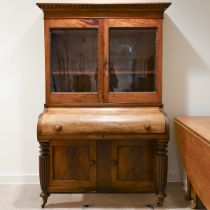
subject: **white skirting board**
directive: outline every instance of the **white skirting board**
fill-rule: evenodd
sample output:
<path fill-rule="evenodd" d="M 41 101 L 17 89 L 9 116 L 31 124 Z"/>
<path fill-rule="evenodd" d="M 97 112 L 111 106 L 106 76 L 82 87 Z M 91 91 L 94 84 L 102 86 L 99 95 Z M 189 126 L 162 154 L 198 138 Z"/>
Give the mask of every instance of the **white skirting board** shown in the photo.
<path fill-rule="evenodd" d="M 0 184 L 39 184 L 39 175 L 37 174 L 0 174 Z M 183 180 L 178 172 L 174 171 L 168 173 L 168 182 L 182 182 L 186 180 Z"/>
<path fill-rule="evenodd" d="M 39 178 L 38 174 L 0 174 L 0 184 L 38 184 L 39 182 Z"/>

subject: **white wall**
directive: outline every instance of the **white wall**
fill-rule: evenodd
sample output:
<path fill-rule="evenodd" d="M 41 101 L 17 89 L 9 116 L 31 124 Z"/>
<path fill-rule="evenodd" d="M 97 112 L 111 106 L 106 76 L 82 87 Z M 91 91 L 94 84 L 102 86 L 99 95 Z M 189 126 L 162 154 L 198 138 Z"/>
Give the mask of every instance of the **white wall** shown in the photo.
<path fill-rule="evenodd" d="M 42 112 L 44 101 L 44 44 L 42 12 L 35 5 L 36 1 L 32 0 L 1 0 L 0 27 L 1 25 L 0 40 L 0 86 L 1 94 L 0 101 L 1 105 L 0 114 L 1 119 L 0 122 L 0 183 L 31 183 L 38 182 L 38 144 L 36 141 L 36 126 L 38 114 Z M 174 133 L 173 120 L 176 115 L 184 114 L 191 115 L 210 115 L 210 20 L 210 0 L 172 0 L 172 5 L 167 11 L 165 16 L 164 29 L 163 102 L 165 105 L 165 110 L 169 115 L 171 127 L 171 137 L 169 147 L 169 181 L 177 181 L 181 180 L 181 171 L 174 139 Z"/>

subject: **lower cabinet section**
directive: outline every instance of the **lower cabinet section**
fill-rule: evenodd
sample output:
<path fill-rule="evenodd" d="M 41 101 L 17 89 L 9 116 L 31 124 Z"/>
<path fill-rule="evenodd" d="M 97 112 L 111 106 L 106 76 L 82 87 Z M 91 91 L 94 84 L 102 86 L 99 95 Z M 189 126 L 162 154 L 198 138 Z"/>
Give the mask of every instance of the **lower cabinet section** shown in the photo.
<path fill-rule="evenodd" d="M 51 140 L 50 145 L 49 157 L 50 161 L 50 171 L 49 192 L 88 192 L 92 191 L 105 192 L 155 192 L 155 149 L 155 142 L 151 141 L 127 141 L 110 141 L 100 140 L 96 141 L 84 140 Z"/>
<path fill-rule="evenodd" d="M 153 140 L 149 139 L 145 140 L 67 140 L 59 139 L 57 140 L 50 140 L 47 142 L 40 142 L 39 170 L 40 174 L 40 183 L 42 192 L 40 195 L 43 199 L 42 207 L 44 207 L 51 192 L 52 193 L 77 192 L 155 192 L 158 200 L 157 205 L 162 206 L 166 194 L 165 192 L 167 180 L 167 167 L 168 163 L 167 148 L 167 140 Z"/>

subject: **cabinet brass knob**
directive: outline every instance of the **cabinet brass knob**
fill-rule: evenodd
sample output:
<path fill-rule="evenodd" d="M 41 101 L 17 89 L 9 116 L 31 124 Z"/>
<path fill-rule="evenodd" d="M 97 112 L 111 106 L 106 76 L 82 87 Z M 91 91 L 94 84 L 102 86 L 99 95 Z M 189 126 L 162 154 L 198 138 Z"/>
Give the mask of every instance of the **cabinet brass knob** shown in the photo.
<path fill-rule="evenodd" d="M 151 125 L 149 124 L 145 124 L 145 128 L 147 131 L 151 130 Z"/>
<path fill-rule="evenodd" d="M 108 73 L 109 69 L 109 64 L 107 60 L 104 64 L 105 69 Z"/>
<path fill-rule="evenodd" d="M 90 160 L 90 165 L 95 165 L 96 164 L 96 160 Z"/>
<path fill-rule="evenodd" d="M 112 165 L 115 166 L 116 166 L 118 162 L 116 161 L 118 160 L 112 160 Z"/>
<path fill-rule="evenodd" d="M 56 129 L 54 130 L 58 132 L 62 130 L 62 126 L 61 125 L 57 125 L 53 128 Z"/>
<path fill-rule="evenodd" d="M 107 63 L 105 66 L 106 71 L 109 71 L 109 65 Z"/>

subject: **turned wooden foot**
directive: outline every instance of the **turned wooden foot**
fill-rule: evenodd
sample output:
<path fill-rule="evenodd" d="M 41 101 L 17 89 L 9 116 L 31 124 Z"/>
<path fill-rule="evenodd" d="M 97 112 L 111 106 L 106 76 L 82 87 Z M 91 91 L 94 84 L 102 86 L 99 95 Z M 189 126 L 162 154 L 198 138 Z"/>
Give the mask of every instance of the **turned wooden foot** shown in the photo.
<path fill-rule="evenodd" d="M 193 199 L 191 202 L 190 208 L 193 209 L 197 209 L 197 204 Z"/>
<path fill-rule="evenodd" d="M 193 209 L 197 209 L 198 207 L 198 200 L 199 200 L 197 195 L 194 189 L 192 187 L 192 198 L 190 208 Z"/>
<path fill-rule="evenodd" d="M 43 202 L 41 206 L 43 208 L 44 208 L 47 202 L 48 198 L 50 194 L 51 193 L 47 193 L 47 194 L 43 192 L 40 194 L 40 198 L 41 196 L 43 200 Z"/>
<path fill-rule="evenodd" d="M 156 181 L 157 193 L 156 193 L 158 201 L 157 202 L 157 206 L 159 207 L 163 206 L 164 198 L 168 195 L 165 193 L 167 181 L 167 168 L 168 164 L 167 147 L 167 142 L 163 142 L 159 141 L 161 142 L 157 142 L 157 146 L 156 161 L 156 172 L 155 177 L 156 175 Z"/>
<path fill-rule="evenodd" d="M 162 207 L 164 202 L 164 198 L 167 196 L 166 193 L 164 194 L 157 194 L 158 202 L 157 200 L 157 205 L 158 207 Z"/>
<path fill-rule="evenodd" d="M 189 179 L 187 176 L 187 189 L 185 197 L 185 200 L 189 200 L 188 201 L 192 200 L 192 196 L 191 195 L 192 191 L 192 187 Z"/>

